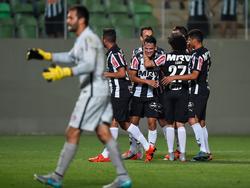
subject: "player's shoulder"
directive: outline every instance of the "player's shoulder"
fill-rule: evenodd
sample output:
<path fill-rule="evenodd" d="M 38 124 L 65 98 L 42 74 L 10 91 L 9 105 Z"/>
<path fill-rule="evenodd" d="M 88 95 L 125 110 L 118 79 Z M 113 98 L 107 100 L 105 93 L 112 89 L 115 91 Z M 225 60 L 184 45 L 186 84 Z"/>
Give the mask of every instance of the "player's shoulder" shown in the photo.
<path fill-rule="evenodd" d="M 142 57 L 143 59 L 143 51 L 139 51 L 135 54 L 134 54 L 133 58 L 137 58 L 139 61 Z"/>
<path fill-rule="evenodd" d="M 87 27 L 85 32 L 83 33 L 83 37 L 82 37 L 85 42 L 90 46 L 95 47 L 101 47 L 102 45 L 102 43 L 98 35 L 91 30 L 93 29 L 91 29 L 88 27 Z"/>
<path fill-rule="evenodd" d="M 143 52 L 142 47 L 138 47 L 138 48 L 133 49 L 132 54 L 132 56 L 134 56 L 138 53 L 142 52 L 142 50 Z"/>
<path fill-rule="evenodd" d="M 157 46 L 157 48 L 156 52 L 160 54 L 165 54 L 167 52 L 162 48 Z"/>

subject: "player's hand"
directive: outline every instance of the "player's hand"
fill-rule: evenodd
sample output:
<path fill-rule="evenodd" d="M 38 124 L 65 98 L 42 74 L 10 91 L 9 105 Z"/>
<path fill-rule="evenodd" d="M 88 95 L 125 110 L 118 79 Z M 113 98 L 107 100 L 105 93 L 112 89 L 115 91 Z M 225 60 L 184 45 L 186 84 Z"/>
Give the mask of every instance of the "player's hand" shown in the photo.
<path fill-rule="evenodd" d="M 166 85 L 172 82 L 173 80 L 174 82 L 174 78 L 171 76 L 166 76 L 168 77 L 164 77 L 161 81 L 162 84 L 165 85 Z"/>
<path fill-rule="evenodd" d="M 52 65 L 52 66 L 47 69 L 44 70 L 42 74 L 43 78 L 47 81 L 49 82 L 53 81 L 60 80 L 63 78 L 67 77 L 72 76 L 72 69 L 68 67 L 61 67 L 57 65 L 53 64 Z"/>
<path fill-rule="evenodd" d="M 147 80 L 147 83 L 148 85 L 153 87 L 154 88 L 160 87 L 159 86 L 159 82 L 155 80 Z"/>
<path fill-rule="evenodd" d="M 26 59 L 28 60 L 32 59 L 45 60 L 49 61 L 52 60 L 52 54 L 50 52 L 46 52 L 43 50 L 39 48 L 31 48 L 33 49 L 29 49 L 26 54 Z"/>
<path fill-rule="evenodd" d="M 103 75 L 105 78 L 109 78 L 109 72 L 104 72 Z"/>

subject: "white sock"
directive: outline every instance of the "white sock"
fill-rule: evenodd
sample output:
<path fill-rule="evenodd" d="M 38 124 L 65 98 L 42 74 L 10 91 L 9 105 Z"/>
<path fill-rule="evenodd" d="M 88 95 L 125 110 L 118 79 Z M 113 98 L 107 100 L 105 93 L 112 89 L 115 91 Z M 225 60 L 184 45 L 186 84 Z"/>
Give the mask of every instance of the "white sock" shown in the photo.
<path fill-rule="evenodd" d="M 205 142 L 205 146 L 208 154 L 209 152 L 210 154 L 210 150 L 208 140 L 208 132 L 206 126 L 202 128 Z"/>
<path fill-rule="evenodd" d="M 128 129 L 127 130 L 133 137 L 141 143 L 145 151 L 147 151 L 149 148 L 149 144 L 146 139 L 141 132 L 137 126 L 131 123 Z"/>
<path fill-rule="evenodd" d="M 167 132 L 166 134 L 167 130 L 167 126 L 165 125 L 166 126 L 162 127 L 162 132 L 163 130 L 164 137 L 166 141 L 167 144 Z"/>
<path fill-rule="evenodd" d="M 111 127 L 110 130 L 111 134 L 115 141 L 116 139 L 117 141 L 118 135 L 119 130 L 118 127 Z M 109 152 L 107 148 L 105 147 L 102 153 L 100 154 L 102 154 L 104 158 L 108 158 L 109 156 Z"/>
<path fill-rule="evenodd" d="M 137 147 L 137 140 L 134 138 L 133 137 L 129 132 L 129 136 L 130 146 L 129 151 L 133 152 L 131 153 L 136 153 Z"/>
<path fill-rule="evenodd" d="M 204 139 L 203 132 L 201 125 L 198 123 L 196 123 L 192 125 L 192 127 L 194 131 L 196 140 L 200 148 L 200 151 L 206 152 L 205 143 Z"/>
<path fill-rule="evenodd" d="M 102 153 L 100 154 L 102 154 L 104 158 L 108 158 L 109 157 L 109 153 L 106 147 L 105 147 Z"/>
<path fill-rule="evenodd" d="M 175 128 L 175 134 L 176 142 L 177 150 L 181 151 L 180 150 L 179 142 L 178 135 L 178 128 Z"/>
<path fill-rule="evenodd" d="M 174 129 L 173 127 L 167 127 L 167 139 L 168 149 L 169 153 L 172 153 L 173 152 L 174 144 L 174 140 L 175 136 Z"/>
<path fill-rule="evenodd" d="M 178 134 L 179 146 L 179 150 L 181 153 L 185 153 L 186 145 L 186 131 L 184 127 L 179 127 L 178 130 Z"/>
<path fill-rule="evenodd" d="M 148 141 L 150 145 L 155 145 L 157 137 L 157 130 L 152 130 L 154 131 L 148 130 Z"/>
<path fill-rule="evenodd" d="M 115 141 L 116 139 L 117 141 L 118 135 L 119 130 L 118 127 L 111 127 L 110 130 L 111 134 Z"/>

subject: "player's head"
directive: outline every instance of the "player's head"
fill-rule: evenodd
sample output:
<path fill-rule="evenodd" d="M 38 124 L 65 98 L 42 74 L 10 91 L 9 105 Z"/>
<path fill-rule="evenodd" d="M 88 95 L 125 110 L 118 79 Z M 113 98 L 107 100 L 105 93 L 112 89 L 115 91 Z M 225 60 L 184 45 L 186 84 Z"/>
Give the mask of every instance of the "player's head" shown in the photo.
<path fill-rule="evenodd" d="M 178 32 L 179 33 L 172 33 L 170 37 L 168 38 L 168 42 L 171 46 L 174 51 L 185 51 L 187 47 L 187 44 L 186 39 L 183 34 L 182 34 Z"/>
<path fill-rule="evenodd" d="M 140 31 L 140 39 L 143 45 L 145 39 L 148 37 L 153 35 L 153 31 L 152 27 L 142 27 Z"/>
<path fill-rule="evenodd" d="M 81 30 L 87 27 L 89 22 L 89 12 L 87 8 L 83 6 L 79 5 L 77 5 L 70 8 L 69 8 L 67 16 L 67 20 L 68 30 L 71 32 L 79 32 L 79 30 Z"/>
<path fill-rule="evenodd" d="M 181 33 L 186 39 L 187 41 L 188 31 L 184 26 L 176 26 L 172 29 L 172 33 Z"/>
<path fill-rule="evenodd" d="M 202 44 L 204 37 L 202 31 L 198 29 L 194 29 L 190 31 L 189 30 L 188 37 L 188 41 L 189 45 L 193 48 L 196 48 L 198 46 L 202 45 Z"/>
<path fill-rule="evenodd" d="M 156 46 L 157 41 L 156 40 L 153 36 L 147 36 L 149 37 L 145 38 L 144 43 L 144 47 L 143 49 L 146 56 L 150 58 L 153 56 L 157 47 Z"/>
<path fill-rule="evenodd" d="M 113 46 L 116 42 L 116 33 L 115 29 L 111 28 L 105 28 L 103 31 L 103 35 L 102 40 L 103 38 L 103 44 L 105 48 L 109 48 Z"/>

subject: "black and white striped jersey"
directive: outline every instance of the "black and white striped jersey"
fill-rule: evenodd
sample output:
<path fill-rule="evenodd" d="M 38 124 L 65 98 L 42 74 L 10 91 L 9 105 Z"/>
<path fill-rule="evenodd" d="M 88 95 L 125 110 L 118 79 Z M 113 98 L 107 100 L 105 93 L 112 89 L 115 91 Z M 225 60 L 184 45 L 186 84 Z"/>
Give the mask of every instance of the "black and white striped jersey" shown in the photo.
<path fill-rule="evenodd" d="M 225 16 L 229 16 L 228 15 L 232 16 L 236 16 L 237 12 L 236 13 L 237 5 L 237 0 L 223 0 L 222 7 L 222 11 L 221 11 L 222 13 L 221 14 Z"/>
<path fill-rule="evenodd" d="M 162 65 L 162 70 L 164 74 L 164 76 L 165 76 L 184 75 L 189 74 L 189 64 L 191 57 L 191 55 L 187 52 L 186 51 L 180 52 L 173 51 L 173 52 L 166 54 L 166 60 L 163 66 Z M 164 88 L 167 90 L 180 90 L 184 88 L 188 89 L 189 88 L 189 84 L 188 81 L 176 80 L 175 80 L 169 84 Z"/>
<path fill-rule="evenodd" d="M 124 68 L 127 70 L 127 64 L 125 60 L 123 51 L 116 45 L 115 45 L 110 49 L 109 49 L 106 55 L 107 55 L 107 68 L 109 72 L 117 72 L 119 68 L 123 67 Z M 129 87 L 130 83 L 127 73 L 125 78 L 110 78 L 110 84 L 111 96 L 117 98 L 127 97 L 130 96 Z"/>
<path fill-rule="evenodd" d="M 47 0 L 46 3 L 45 12 L 45 16 L 49 18 L 52 17 L 54 17 L 62 13 L 63 11 L 64 3 L 63 5 L 63 0 L 59 0 L 55 1 Z"/>
<path fill-rule="evenodd" d="M 210 66 L 211 66 L 211 60 L 210 51 L 203 47 L 200 48 L 195 50 L 194 50 L 189 64 L 189 68 L 191 73 L 194 71 L 199 71 L 199 75 L 197 79 L 196 80 L 192 80 L 190 86 L 190 94 L 208 94 L 206 93 L 210 90 L 208 82 Z"/>
<path fill-rule="evenodd" d="M 144 65 L 143 51 L 141 49 L 141 51 L 136 53 L 132 59 L 131 65 L 130 66 L 130 70 L 134 70 L 137 71 L 137 77 L 139 77 L 141 79 L 154 80 L 158 80 L 159 82 L 159 68 L 146 68 Z M 142 84 L 134 83 L 133 90 L 133 96 L 143 98 L 151 98 L 155 96 L 156 90 L 152 87 L 146 84 Z M 158 60 L 159 61 L 156 62 L 160 64 L 159 60 L 164 61 L 166 60 L 158 57 L 166 54 L 160 54 L 156 51 L 153 58 L 154 61 Z"/>
<path fill-rule="evenodd" d="M 189 3 L 189 16 L 192 17 L 202 16 L 206 15 L 206 0 L 190 0 Z"/>

